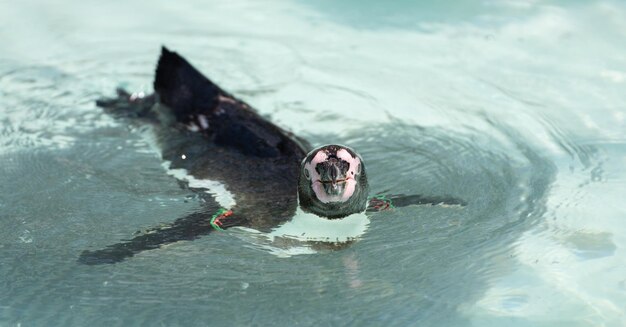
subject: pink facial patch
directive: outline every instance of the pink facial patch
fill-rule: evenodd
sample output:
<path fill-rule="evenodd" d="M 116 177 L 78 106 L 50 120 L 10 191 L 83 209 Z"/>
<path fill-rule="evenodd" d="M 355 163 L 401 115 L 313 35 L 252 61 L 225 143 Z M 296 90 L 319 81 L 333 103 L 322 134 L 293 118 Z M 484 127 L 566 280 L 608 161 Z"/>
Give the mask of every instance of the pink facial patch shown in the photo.
<path fill-rule="evenodd" d="M 305 164 L 305 168 L 308 172 L 308 177 L 312 182 L 312 188 L 318 199 L 323 203 L 340 202 L 346 202 L 354 193 L 357 181 L 354 179 L 360 171 L 360 162 L 359 158 L 354 158 L 346 149 L 342 149 L 337 152 L 337 157 L 348 162 L 350 166 L 347 173 L 343 192 L 337 195 L 330 195 L 324 191 L 324 187 L 322 183 L 320 174 L 316 171 L 315 167 L 328 159 L 328 155 L 323 151 L 318 151 L 311 161 L 311 162 Z"/>

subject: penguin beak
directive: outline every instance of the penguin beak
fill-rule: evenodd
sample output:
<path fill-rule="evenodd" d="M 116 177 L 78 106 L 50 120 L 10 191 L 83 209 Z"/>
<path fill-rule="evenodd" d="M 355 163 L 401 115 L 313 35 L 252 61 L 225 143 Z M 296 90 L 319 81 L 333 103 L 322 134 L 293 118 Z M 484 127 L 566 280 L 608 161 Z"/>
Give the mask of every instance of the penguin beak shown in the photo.
<path fill-rule="evenodd" d="M 326 193 L 330 195 L 337 195 L 342 191 L 348 177 L 346 176 L 347 170 L 347 165 L 343 161 L 332 158 L 318 165 L 318 171 L 320 174 L 320 181 L 322 184 Z"/>
<path fill-rule="evenodd" d="M 359 157 L 354 155 L 350 150 L 334 145 L 330 145 L 310 152 L 306 159 L 302 161 L 300 183 L 302 190 L 299 187 L 299 195 L 308 198 L 317 199 L 322 204 L 345 205 L 350 205 L 355 194 L 359 194 L 358 202 L 362 198 L 361 194 L 361 190 L 367 190 L 367 183 L 360 185 L 359 181 L 366 176 L 361 175 L 361 161 Z"/>

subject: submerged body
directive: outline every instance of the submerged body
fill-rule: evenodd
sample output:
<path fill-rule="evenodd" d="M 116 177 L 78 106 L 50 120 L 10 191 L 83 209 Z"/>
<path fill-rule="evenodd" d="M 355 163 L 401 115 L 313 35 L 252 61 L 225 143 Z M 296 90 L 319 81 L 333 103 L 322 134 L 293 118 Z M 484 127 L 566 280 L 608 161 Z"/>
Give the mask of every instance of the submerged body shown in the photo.
<path fill-rule="evenodd" d="M 201 210 L 176 220 L 172 224 L 97 251 L 84 251 L 80 258 L 81 262 L 91 264 L 118 262 L 139 252 L 181 240 L 190 240 L 209 233 L 214 230 L 215 215 L 225 203 L 216 203 L 209 192 L 188 181 L 217 181 L 232 195 L 232 203 L 225 209 L 238 213 L 218 222 L 220 229 L 235 226 L 243 226 L 266 232 L 292 217 L 298 205 L 297 196 L 297 185 L 300 163 L 307 153 L 305 146 L 285 131 L 263 118 L 247 105 L 224 91 L 201 74 L 178 54 L 163 48 L 157 67 L 154 83 L 155 94 L 144 98 L 138 98 L 118 89 L 118 98 L 100 100 L 96 103 L 114 116 L 133 118 L 150 125 L 163 159 L 169 162 L 168 169 L 184 181 L 184 186 L 197 193 L 203 201 Z"/>
<path fill-rule="evenodd" d="M 151 126 L 162 157 L 168 164 L 169 172 L 203 200 L 201 210 L 176 220 L 170 225 L 96 251 L 84 251 L 78 260 L 87 264 L 116 263 L 142 251 L 182 240 L 191 240 L 216 230 L 239 226 L 266 233 L 269 238 L 311 243 L 317 246 L 334 248 L 339 243 L 348 244 L 364 232 L 368 224 L 364 211 L 379 211 L 392 207 L 390 198 L 375 198 L 368 202 L 368 187 L 366 171 L 361 157 L 348 147 L 337 145 L 322 146 L 310 151 L 307 143 L 263 118 L 248 105 L 224 91 L 204 76 L 179 55 L 163 48 L 156 71 L 154 84 L 155 94 L 144 98 L 138 98 L 118 89 L 118 98 L 100 100 L 96 103 L 114 116 L 133 118 Z M 419 196 L 394 196 L 397 206 L 431 203 L 463 204 L 455 199 L 426 198 Z M 232 201 L 216 203 L 216 193 L 204 188 L 206 181 L 218 182 L 232 197 Z M 301 213 L 295 215 L 299 204 Z M 287 224 L 294 216 L 298 218 Z"/>

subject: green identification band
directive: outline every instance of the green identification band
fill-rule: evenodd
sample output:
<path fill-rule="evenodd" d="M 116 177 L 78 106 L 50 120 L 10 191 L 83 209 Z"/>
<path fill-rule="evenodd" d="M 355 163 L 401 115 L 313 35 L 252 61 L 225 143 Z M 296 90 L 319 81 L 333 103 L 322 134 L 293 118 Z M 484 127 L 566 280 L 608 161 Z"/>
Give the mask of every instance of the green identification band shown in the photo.
<path fill-rule="evenodd" d="M 225 230 L 219 225 L 221 224 L 220 219 L 232 215 L 232 211 L 222 208 L 220 208 L 212 217 L 210 221 L 210 224 L 214 229 L 222 231 Z"/>

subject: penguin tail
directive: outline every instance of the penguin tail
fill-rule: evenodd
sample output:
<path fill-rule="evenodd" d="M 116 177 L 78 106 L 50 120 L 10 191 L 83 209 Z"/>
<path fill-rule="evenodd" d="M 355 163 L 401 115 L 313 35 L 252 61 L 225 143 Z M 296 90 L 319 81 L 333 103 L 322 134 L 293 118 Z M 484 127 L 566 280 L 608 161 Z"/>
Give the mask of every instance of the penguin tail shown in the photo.
<path fill-rule="evenodd" d="M 170 108 L 179 121 L 184 119 L 189 116 L 209 111 L 213 109 L 219 101 L 219 95 L 228 95 L 189 63 L 189 62 L 177 53 L 169 50 L 163 45 L 157 66 L 154 83 L 154 89 L 158 96 L 160 102 Z"/>
<path fill-rule="evenodd" d="M 117 118 L 154 118 L 154 115 L 151 110 L 156 102 L 156 96 L 153 94 L 149 95 L 145 95 L 142 93 L 130 93 L 123 89 L 119 88 L 116 91 L 117 95 L 116 97 L 108 98 L 103 98 L 96 100 L 96 105 L 109 114 Z"/>

